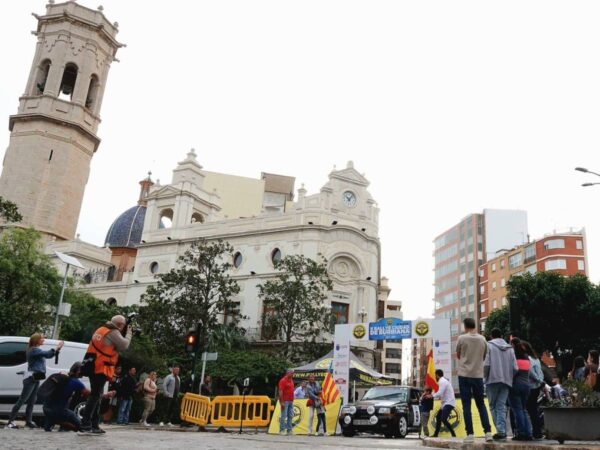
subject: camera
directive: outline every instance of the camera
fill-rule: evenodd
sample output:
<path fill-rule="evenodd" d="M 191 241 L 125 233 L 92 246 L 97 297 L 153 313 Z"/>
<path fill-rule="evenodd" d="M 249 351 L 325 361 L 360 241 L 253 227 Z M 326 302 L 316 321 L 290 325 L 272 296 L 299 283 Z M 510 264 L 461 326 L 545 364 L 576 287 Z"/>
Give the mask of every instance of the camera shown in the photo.
<path fill-rule="evenodd" d="M 132 334 L 137 337 L 141 334 L 141 330 L 140 329 L 136 327 L 135 321 L 138 315 L 138 313 L 134 312 L 132 312 L 127 315 L 125 328 L 123 330 L 123 336 L 125 336 L 127 331 L 127 329 L 131 324 L 132 328 Z"/>

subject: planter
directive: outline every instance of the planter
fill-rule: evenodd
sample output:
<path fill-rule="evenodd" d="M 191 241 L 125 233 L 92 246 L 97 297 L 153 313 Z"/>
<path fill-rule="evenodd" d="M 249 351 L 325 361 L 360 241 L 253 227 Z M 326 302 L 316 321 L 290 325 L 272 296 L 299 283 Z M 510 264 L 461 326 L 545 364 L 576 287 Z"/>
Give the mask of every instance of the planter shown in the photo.
<path fill-rule="evenodd" d="M 553 439 L 558 440 L 561 444 L 566 440 L 572 440 L 576 441 L 581 440 L 587 441 L 600 440 L 600 408 L 544 408 L 544 420 L 547 439 Z"/>

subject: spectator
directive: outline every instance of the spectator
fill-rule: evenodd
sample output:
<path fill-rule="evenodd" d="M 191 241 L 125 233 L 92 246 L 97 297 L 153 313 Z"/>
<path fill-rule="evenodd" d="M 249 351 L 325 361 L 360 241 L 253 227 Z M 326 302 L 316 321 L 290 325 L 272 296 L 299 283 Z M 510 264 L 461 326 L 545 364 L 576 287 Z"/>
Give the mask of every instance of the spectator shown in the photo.
<path fill-rule="evenodd" d="M 132 326 L 126 326 L 126 319 L 121 315 L 116 315 L 111 320 L 95 331 L 89 344 L 85 358 L 93 364 L 89 377 L 91 392 L 86 403 L 82 418 L 82 424 L 80 430 L 83 433 L 102 434 L 106 432 L 99 427 L 99 417 L 100 401 L 106 382 L 114 376 L 119 351 L 124 351 L 129 347 L 132 336 Z M 125 338 L 121 333 L 127 328 Z"/>
<path fill-rule="evenodd" d="M 294 393 L 294 399 L 302 399 L 306 398 L 306 389 L 307 383 L 306 381 L 302 381 L 295 390 Z"/>
<path fill-rule="evenodd" d="M 424 388 L 424 394 L 420 398 L 419 406 L 421 418 L 421 424 L 420 435 L 422 432 L 424 436 L 429 436 L 429 431 L 428 427 L 429 417 L 434 405 L 434 401 L 431 387 L 428 386 Z"/>
<path fill-rule="evenodd" d="M 528 342 L 522 341 L 523 348 L 528 355 L 531 366 L 529 372 L 529 386 L 530 390 L 526 405 L 526 409 L 529 416 L 532 428 L 533 440 L 540 440 L 543 438 L 542 431 L 542 425 L 540 411 L 538 405 L 538 400 L 541 390 L 544 385 L 544 377 L 541 366 L 541 362 L 536 353 Z"/>
<path fill-rule="evenodd" d="M 179 378 L 180 366 L 175 365 L 172 369 L 170 374 L 164 379 L 163 385 L 164 395 L 168 398 L 167 419 L 167 425 L 170 427 L 174 426 L 172 422 L 178 418 L 178 398 L 180 390 L 180 376 Z M 163 422 L 159 423 L 162 427 Z"/>
<path fill-rule="evenodd" d="M 210 397 L 213 395 L 212 388 L 212 380 L 210 375 L 206 375 L 202 384 L 201 383 L 201 387 L 200 391 L 201 395 L 208 397 Z"/>
<path fill-rule="evenodd" d="M 513 385 L 509 394 L 509 403 L 515 418 L 516 430 L 512 440 L 523 441 L 532 441 L 532 431 L 531 424 L 527 416 L 526 407 L 530 389 L 529 384 L 529 372 L 531 365 L 527 354 L 519 338 L 513 338 L 511 342 L 514 350 L 517 361 L 518 370 L 513 379 Z"/>
<path fill-rule="evenodd" d="M 33 410 L 37 397 L 40 381 L 46 378 L 46 366 L 45 359 L 53 358 L 61 349 L 64 345 L 64 341 L 59 341 L 55 349 L 45 351 L 40 348 L 44 343 L 44 336 L 39 333 L 35 333 L 30 337 L 28 347 L 26 353 L 26 358 L 28 366 L 26 371 L 23 376 L 23 388 L 19 398 L 13 407 L 10 414 L 7 426 L 8 429 L 14 429 L 18 428 L 14 421 L 22 405 L 27 403 L 26 412 L 26 426 L 32 429 L 39 428 L 32 420 Z"/>
<path fill-rule="evenodd" d="M 489 419 L 484 401 L 484 386 L 483 382 L 484 370 L 484 360 L 486 356 L 488 348 L 485 338 L 477 332 L 474 319 L 470 318 L 464 318 L 463 323 L 465 333 L 458 337 L 456 349 L 456 354 L 458 361 L 458 376 L 460 396 L 462 401 L 463 413 L 466 431 L 467 436 L 464 441 L 466 443 L 474 443 L 474 433 L 471 412 L 471 400 L 474 399 L 478 410 L 481 423 L 485 433 L 485 440 L 489 442 L 493 440 Z"/>
<path fill-rule="evenodd" d="M 118 411 L 117 424 L 122 425 L 127 425 L 129 422 L 129 417 L 133 400 L 135 389 L 137 383 L 136 376 L 136 368 L 131 366 L 126 376 L 122 379 L 118 393 L 120 402 Z"/>
<path fill-rule="evenodd" d="M 117 395 L 113 397 L 108 399 L 108 407 L 106 412 L 103 417 L 103 422 L 106 424 L 110 423 L 110 420 L 116 411 L 118 415 L 118 395 L 122 378 L 122 366 L 117 366 L 114 373 L 113 378 L 109 382 L 108 386 L 108 390 L 117 392 Z"/>
<path fill-rule="evenodd" d="M 309 375 L 308 380 L 305 389 L 306 397 L 308 398 L 307 402 L 307 406 L 309 410 L 308 425 L 308 435 L 310 436 L 312 433 L 314 417 L 315 409 L 317 412 L 317 420 L 320 409 L 321 403 L 320 395 L 321 393 L 321 388 L 320 384 L 316 381 L 314 375 Z M 318 419 L 317 428 L 317 433 L 319 428 L 319 421 Z M 295 393 L 295 398 L 300 398 L 296 396 L 296 392 L 299 389 L 296 389 Z"/>
<path fill-rule="evenodd" d="M 585 380 L 586 385 L 587 385 L 595 391 L 600 391 L 600 383 L 598 383 L 599 361 L 599 352 L 596 350 L 590 350 L 588 356 L 587 360 L 587 364 L 584 372 Z"/>
<path fill-rule="evenodd" d="M 68 408 L 69 401 L 74 393 L 80 393 L 84 396 L 88 396 L 90 392 L 80 380 L 81 376 L 81 363 L 76 362 L 71 367 L 67 378 L 63 380 L 57 379 L 57 384 L 53 391 L 45 400 L 43 404 L 43 410 L 45 418 L 44 430 L 48 432 L 52 431 L 54 425 L 58 423 L 71 425 L 77 432 L 81 425 L 81 421 L 78 415 Z M 65 377 L 62 373 L 57 377 Z"/>
<path fill-rule="evenodd" d="M 446 426 L 453 437 L 457 437 L 452 426 L 448 421 L 449 416 L 455 406 L 455 395 L 453 387 L 448 380 L 444 376 L 444 372 L 440 369 L 436 369 L 435 376 L 439 387 L 437 392 L 433 394 L 433 399 L 441 399 L 441 408 L 436 417 L 436 425 L 433 437 L 438 437 L 442 423 Z"/>
<path fill-rule="evenodd" d="M 517 364 L 514 352 L 513 347 L 502 338 L 502 333 L 500 329 L 494 328 L 491 332 L 492 339 L 487 343 L 488 349 L 484 363 L 484 375 L 489 405 L 494 423 L 497 431 L 493 438 L 495 440 L 502 441 L 506 440 L 506 407 L 510 390 L 512 386 L 514 374 L 517 372 Z"/>
<path fill-rule="evenodd" d="M 278 385 L 279 399 L 281 407 L 280 426 L 280 435 L 292 435 L 293 419 L 294 386 L 293 377 L 294 372 L 293 369 L 288 369 L 285 376 L 280 380 Z"/>
<path fill-rule="evenodd" d="M 143 403 L 144 407 L 140 423 L 147 427 L 151 426 L 147 422 L 148 417 L 154 412 L 155 406 L 155 400 L 157 391 L 157 387 L 156 383 L 157 375 L 156 371 L 151 371 L 143 384 Z"/>
<path fill-rule="evenodd" d="M 586 366 L 585 359 L 581 356 L 574 357 L 573 366 L 572 371 L 568 373 L 568 378 L 575 381 L 585 381 L 585 370 Z"/>

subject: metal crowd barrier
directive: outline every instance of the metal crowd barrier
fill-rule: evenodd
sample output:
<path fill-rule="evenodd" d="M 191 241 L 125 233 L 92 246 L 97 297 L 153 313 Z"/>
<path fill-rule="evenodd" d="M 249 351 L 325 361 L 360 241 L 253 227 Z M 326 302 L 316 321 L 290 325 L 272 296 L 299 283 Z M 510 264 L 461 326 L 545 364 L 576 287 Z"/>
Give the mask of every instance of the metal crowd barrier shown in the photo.
<path fill-rule="evenodd" d="M 231 427 L 235 426 L 262 427 L 268 426 L 270 422 L 272 412 L 274 408 L 271 404 L 271 400 L 266 396 L 250 396 L 218 396 L 213 399 L 211 403 L 212 410 L 211 417 L 211 424 L 216 426 Z"/>
<path fill-rule="evenodd" d="M 183 398 L 181 404 L 180 416 L 182 420 L 201 426 L 207 425 L 209 421 L 211 410 L 211 398 L 191 393 L 186 393 Z"/>

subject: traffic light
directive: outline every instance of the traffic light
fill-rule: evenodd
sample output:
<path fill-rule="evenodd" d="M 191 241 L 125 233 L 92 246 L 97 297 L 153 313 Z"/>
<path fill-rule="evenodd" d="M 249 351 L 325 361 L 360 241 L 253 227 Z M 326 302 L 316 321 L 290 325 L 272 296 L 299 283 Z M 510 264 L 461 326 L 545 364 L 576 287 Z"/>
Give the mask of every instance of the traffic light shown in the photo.
<path fill-rule="evenodd" d="M 185 348 L 186 352 L 191 353 L 192 353 L 196 352 L 198 339 L 197 340 L 197 335 L 196 331 L 191 331 L 186 335 L 185 342 Z"/>

